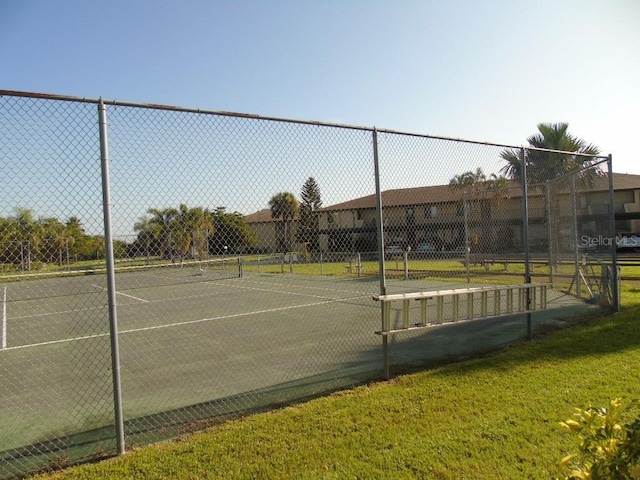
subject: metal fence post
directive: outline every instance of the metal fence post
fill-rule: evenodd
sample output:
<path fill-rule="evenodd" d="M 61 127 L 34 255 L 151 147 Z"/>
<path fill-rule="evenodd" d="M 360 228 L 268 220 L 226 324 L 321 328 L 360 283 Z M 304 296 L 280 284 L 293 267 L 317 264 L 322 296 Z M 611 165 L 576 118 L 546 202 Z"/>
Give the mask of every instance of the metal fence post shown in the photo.
<path fill-rule="evenodd" d="M 112 369 L 115 421 L 116 437 L 118 454 L 125 454 L 124 428 L 122 402 L 120 370 L 116 297 L 113 243 L 111 223 L 111 206 L 109 176 L 108 140 L 106 108 L 101 98 L 98 105 L 100 142 L 103 207 L 107 277 L 107 283 L 109 310 Z"/>
<path fill-rule="evenodd" d="M 548 253 L 549 267 L 549 280 L 552 285 L 554 280 L 555 258 L 557 255 L 556 251 L 554 256 L 554 254 L 552 237 L 553 233 L 551 222 L 552 218 L 551 211 L 550 184 L 548 179 L 545 184 L 545 195 L 546 217 L 547 226 L 548 244 L 549 249 Z"/>
<path fill-rule="evenodd" d="M 377 131 L 374 127 L 373 134 L 373 153 L 376 197 L 376 209 L 377 231 L 377 243 L 379 259 L 379 279 L 380 285 L 379 287 L 380 295 L 386 295 L 385 261 L 384 254 L 384 243 L 382 203 L 380 181 Z M 384 378 L 390 379 L 390 371 L 388 345 L 388 335 L 382 335 L 383 349 L 383 364 Z M 384 302 L 380 302 L 381 308 L 381 317 L 382 329 L 384 329 Z"/>
<path fill-rule="evenodd" d="M 403 253 L 403 260 L 404 276 L 404 280 L 408 280 L 409 278 L 409 265 L 408 252 L 406 249 Z"/>
<path fill-rule="evenodd" d="M 576 296 L 580 299 L 582 296 L 580 269 L 580 262 L 578 246 L 578 236 L 577 213 L 575 174 L 571 174 L 571 196 L 572 218 L 573 244 L 574 266 L 574 280 L 576 287 Z"/>
<path fill-rule="evenodd" d="M 6 310 L 7 294 L 7 287 L 3 287 L 2 310 L 2 317 L 0 330 L 1 344 L 0 349 L 5 349 L 7 345 L 7 338 L 6 334 L 7 324 L 7 314 Z"/>
<path fill-rule="evenodd" d="M 467 194 L 463 192 L 463 207 L 464 229 L 464 250 L 466 270 L 466 279 L 467 283 L 470 283 L 470 248 L 469 221 L 469 216 L 467 198 Z"/>
<path fill-rule="evenodd" d="M 612 284 L 611 288 L 612 296 L 612 310 L 616 313 L 620 311 L 619 287 L 618 283 L 619 279 L 619 275 L 617 263 L 617 252 L 615 224 L 615 201 L 613 179 L 612 160 L 612 156 L 610 153 L 607 158 L 609 197 L 609 203 L 610 213 L 609 217 L 610 227 L 609 226 L 610 233 L 613 237 L 612 246 L 612 269 L 611 276 Z"/>
<path fill-rule="evenodd" d="M 529 241 L 528 220 L 528 188 L 527 171 L 525 150 L 523 147 L 520 151 L 522 188 L 522 219 L 523 225 L 522 230 L 525 267 L 524 279 L 526 284 L 531 284 L 530 263 Z M 532 339 L 532 319 L 530 310 L 531 304 L 531 295 L 530 288 L 525 288 L 525 305 L 527 312 L 526 328 L 528 341 Z"/>

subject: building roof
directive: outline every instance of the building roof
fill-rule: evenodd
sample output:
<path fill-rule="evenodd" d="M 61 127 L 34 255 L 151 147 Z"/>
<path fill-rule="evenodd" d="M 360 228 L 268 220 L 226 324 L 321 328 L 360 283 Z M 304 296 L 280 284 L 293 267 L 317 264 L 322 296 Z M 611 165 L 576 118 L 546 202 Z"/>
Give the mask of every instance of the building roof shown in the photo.
<path fill-rule="evenodd" d="M 459 201 L 461 193 L 447 185 L 430 186 L 388 190 L 382 192 L 382 201 L 383 207 L 444 203 Z M 323 208 L 320 211 L 354 210 L 376 208 L 376 198 L 373 194 Z M 613 173 L 614 190 L 640 189 L 640 175 Z M 509 197 L 513 198 L 522 197 L 522 186 L 517 180 L 508 180 Z M 591 191 L 608 191 L 608 177 L 603 176 L 597 178 Z M 490 191 L 479 192 L 475 198 L 490 198 L 495 194 Z M 529 194 L 542 194 L 542 188 L 538 187 L 529 190 Z"/>
<path fill-rule="evenodd" d="M 460 201 L 460 192 L 447 185 L 430 186 L 387 190 L 382 192 L 382 201 L 383 207 L 432 204 Z M 365 196 L 323 208 L 319 211 L 329 211 L 371 209 L 376 209 L 376 194 Z M 640 175 L 613 173 L 613 180 L 614 190 L 640 189 Z M 273 222 L 270 209 L 264 209 L 245 216 L 247 223 L 260 223 Z M 522 188 L 519 182 L 515 180 L 507 180 L 510 198 L 522 197 Z M 608 176 L 603 176 L 597 178 L 591 191 L 608 191 Z M 494 194 L 488 190 L 477 194 L 476 198 L 491 198 Z M 542 194 L 542 188 L 529 188 L 529 194 Z"/>
<path fill-rule="evenodd" d="M 282 219 L 274 219 L 271 214 L 271 210 L 267 208 L 244 216 L 245 220 L 249 223 L 270 223 L 278 221 L 278 223 Z M 297 214 L 294 220 L 298 219 Z"/>
<path fill-rule="evenodd" d="M 271 209 L 262 209 L 262 210 L 246 215 L 245 216 L 245 220 L 249 223 L 260 223 L 273 222 L 274 220 L 271 215 Z"/>

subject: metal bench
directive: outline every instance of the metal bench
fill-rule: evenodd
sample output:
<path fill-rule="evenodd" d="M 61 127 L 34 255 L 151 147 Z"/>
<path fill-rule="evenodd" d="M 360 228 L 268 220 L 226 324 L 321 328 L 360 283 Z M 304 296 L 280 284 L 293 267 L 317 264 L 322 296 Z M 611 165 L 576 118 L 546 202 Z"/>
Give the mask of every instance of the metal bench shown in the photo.
<path fill-rule="evenodd" d="M 385 377 L 389 377 L 388 347 L 387 340 L 389 336 L 433 327 L 445 324 L 506 316 L 547 309 L 547 289 L 552 285 L 548 283 L 525 283 L 514 285 L 486 286 L 383 295 L 374 296 L 373 300 L 381 303 L 382 311 L 382 328 L 374 333 L 383 337 L 383 350 Z M 392 326 L 392 305 L 394 304 L 401 303 L 401 315 L 398 322 Z M 411 321 L 411 312 L 412 302 L 419 302 L 419 321 Z M 429 302 L 436 308 L 429 317 Z M 445 300 L 450 300 L 447 308 L 445 308 Z M 463 300 L 467 306 L 461 305 Z"/>

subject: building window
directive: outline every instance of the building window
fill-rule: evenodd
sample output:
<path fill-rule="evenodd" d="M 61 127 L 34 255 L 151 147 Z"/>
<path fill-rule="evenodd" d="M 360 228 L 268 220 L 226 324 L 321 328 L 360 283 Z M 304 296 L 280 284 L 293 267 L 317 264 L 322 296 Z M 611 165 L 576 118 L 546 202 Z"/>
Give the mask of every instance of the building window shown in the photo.
<path fill-rule="evenodd" d="M 412 224 L 415 222 L 414 209 L 413 207 L 408 207 L 405 209 L 406 221 L 407 223 Z"/>
<path fill-rule="evenodd" d="M 425 217 L 428 218 L 436 218 L 437 216 L 437 206 L 435 205 L 427 205 L 425 208 Z"/>
<path fill-rule="evenodd" d="M 585 195 L 581 195 L 579 198 L 579 204 L 580 208 L 587 208 L 589 205 L 588 197 Z"/>

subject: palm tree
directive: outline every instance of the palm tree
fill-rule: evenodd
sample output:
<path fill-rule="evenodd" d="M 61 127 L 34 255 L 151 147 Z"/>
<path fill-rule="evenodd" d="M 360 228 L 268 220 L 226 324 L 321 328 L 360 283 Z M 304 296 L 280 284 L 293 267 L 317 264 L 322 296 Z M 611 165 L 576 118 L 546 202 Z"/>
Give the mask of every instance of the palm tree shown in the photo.
<path fill-rule="evenodd" d="M 282 250 L 288 249 L 290 251 L 292 247 L 291 223 L 298 214 L 299 210 L 299 202 L 291 192 L 280 192 L 272 197 L 269 202 L 269 207 L 271 211 L 271 215 L 273 219 L 281 218 L 284 232 L 279 242 Z"/>
<path fill-rule="evenodd" d="M 183 220 L 185 229 L 187 230 L 188 238 L 190 239 L 189 243 L 193 248 L 193 253 L 201 260 L 205 259 L 208 255 L 208 240 L 214 233 L 214 221 L 212 213 L 207 209 L 200 207 L 196 207 L 186 210 Z M 181 204 L 181 213 L 183 206 Z"/>
<path fill-rule="evenodd" d="M 465 216 L 465 223 L 459 227 L 457 235 L 456 243 L 470 248 L 468 234 L 468 216 L 472 214 L 472 210 L 478 210 L 477 204 L 480 204 L 480 198 L 483 192 L 486 192 L 488 187 L 487 178 L 482 169 L 479 167 L 474 171 L 469 171 L 456 175 L 449 181 L 449 189 L 461 192 L 461 197 L 460 201 L 461 209 Z M 476 216 L 479 217 L 481 214 L 477 212 Z"/>
<path fill-rule="evenodd" d="M 42 236 L 45 246 L 45 250 L 42 254 L 42 259 L 51 262 L 56 262 L 61 266 L 63 265 L 65 253 L 68 249 L 69 244 L 73 239 L 70 235 L 67 227 L 56 218 L 46 218 L 40 221 L 42 228 Z"/>
<path fill-rule="evenodd" d="M 147 211 L 152 217 L 148 220 L 154 227 L 154 232 L 159 243 L 160 252 L 161 258 L 171 258 L 173 261 L 173 252 L 172 225 L 178 215 L 178 210 L 174 208 L 159 209 L 151 208 Z"/>
<path fill-rule="evenodd" d="M 33 252 L 39 248 L 41 240 L 42 228 L 41 224 L 35 219 L 33 210 L 21 208 L 16 208 L 16 216 L 12 218 L 13 229 L 15 234 L 15 239 L 20 245 L 20 253 L 21 269 L 25 268 L 30 271 L 33 257 Z"/>
<path fill-rule="evenodd" d="M 134 229 L 138 234 L 138 242 L 144 246 L 144 253 L 146 258 L 147 264 L 150 264 L 150 252 L 152 243 L 159 238 L 159 226 L 151 221 L 150 217 L 142 216 L 134 225 Z"/>
<path fill-rule="evenodd" d="M 466 196 L 476 194 L 483 189 L 482 183 L 486 181 L 486 176 L 480 167 L 478 167 L 475 172 L 469 171 L 456 175 L 450 180 L 449 185 L 451 189 L 458 190 L 462 192 Z"/>
<path fill-rule="evenodd" d="M 588 168 L 597 161 L 593 158 L 601 153 L 598 147 L 568 133 L 568 123 L 542 123 L 537 126 L 539 132 L 527 138 L 530 148 L 525 150 L 525 157 L 527 168 L 527 180 L 530 185 L 541 184 L 549 180 L 555 180 L 569 173 L 577 172 L 582 183 L 588 186 L 592 185 L 596 177 L 601 174 L 600 169 Z M 522 167 L 519 149 L 504 149 L 500 155 L 507 163 L 500 171 L 510 178 L 522 181 Z M 565 182 L 559 181 L 560 186 L 566 186 Z"/>
<path fill-rule="evenodd" d="M 176 214 L 171 224 L 171 236 L 172 242 L 180 256 L 180 263 L 182 263 L 184 259 L 188 254 L 191 246 L 192 234 L 189 218 L 189 207 L 185 204 L 180 204 L 176 212 Z"/>
<path fill-rule="evenodd" d="M 504 201 L 510 198 L 509 183 L 508 179 L 502 175 L 498 176 L 492 173 L 486 181 L 486 185 L 488 190 L 492 193 L 492 197 L 491 201 L 496 205 L 502 205 Z"/>
<path fill-rule="evenodd" d="M 8 263 L 12 263 L 12 245 L 13 241 L 12 230 L 12 224 L 9 219 L 6 219 L 0 216 L 0 264 Z"/>
<path fill-rule="evenodd" d="M 588 187 L 593 185 L 596 178 L 603 174 L 599 168 L 591 168 L 597 161 L 596 157 L 600 152 L 598 147 L 568 133 L 568 123 L 542 123 L 537 126 L 538 132 L 530 136 L 527 140 L 531 149 L 524 149 L 524 160 L 526 164 L 526 180 L 529 185 L 540 185 L 548 182 L 549 188 L 547 193 L 554 202 L 554 211 L 559 212 L 560 208 L 560 197 L 559 192 L 567 188 L 572 174 L 576 175 L 580 186 Z M 508 163 L 500 170 L 508 177 L 522 182 L 522 162 L 520 149 L 506 149 L 501 152 L 501 158 Z M 555 215 L 553 222 L 553 231 L 559 232 L 561 220 L 559 215 Z M 554 251 L 558 253 L 559 245 L 559 235 L 555 234 L 554 239 Z"/>

